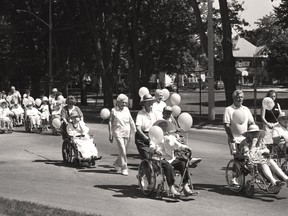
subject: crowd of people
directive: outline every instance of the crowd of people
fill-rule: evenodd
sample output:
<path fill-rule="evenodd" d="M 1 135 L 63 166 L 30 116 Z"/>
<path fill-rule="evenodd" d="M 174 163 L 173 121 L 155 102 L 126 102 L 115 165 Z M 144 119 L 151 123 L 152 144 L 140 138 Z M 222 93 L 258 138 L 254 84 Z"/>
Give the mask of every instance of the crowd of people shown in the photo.
<path fill-rule="evenodd" d="M 173 169 L 178 169 L 182 175 L 185 161 L 174 156 L 174 151 L 178 149 L 186 149 L 191 150 L 185 143 L 181 130 L 176 120 L 172 114 L 172 108 L 165 103 L 162 90 L 156 89 L 154 97 L 149 93 L 144 94 L 141 98 L 140 103 L 141 109 L 138 113 L 134 122 L 128 107 L 128 97 L 124 94 L 118 95 L 115 106 L 111 111 L 108 126 L 109 137 L 108 138 L 111 143 L 116 142 L 118 149 L 118 155 L 113 164 L 116 171 L 125 176 L 129 173 L 127 158 L 127 153 L 131 137 L 135 135 L 135 143 L 141 159 L 150 159 L 152 155 L 156 153 L 158 159 L 162 161 L 163 171 L 167 181 L 171 194 L 175 195 L 179 195 L 174 186 Z M 235 90 L 232 96 L 233 100 L 233 104 L 225 109 L 223 117 L 224 127 L 228 137 L 228 143 L 232 154 L 240 154 L 248 156 L 252 160 L 256 160 L 261 161 L 262 171 L 270 182 L 271 190 L 281 187 L 288 183 L 288 177 L 278 166 L 273 159 L 266 158 L 263 153 L 270 153 L 264 142 L 264 137 L 270 135 L 276 143 L 282 146 L 284 151 L 287 151 L 288 135 L 288 118 L 282 111 L 280 105 L 276 101 L 277 93 L 272 90 L 268 92 L 267 97 L 271 99 L 273 106 L 268 109 L 266 105 L 261 108 L 261 117 L 263 124 L 263 131 L 257 126 L 251 113 L 248 107 L 243 105 L 244 97 L 244 93 L 240 90 Z M 16 89 L 13 85 L 7 95 L 4 91 L 0 93 L 0 121 L 1 131 L 7 129 L 12 131 L 14 126 L 22 125 L 28 117 L 33 128 L 38 128 L 44 125 L 47 129 L 55 127 L 51 123 L 55 117 L 61 119 L 61 128 L 63 140 L 68 136 L 73 137 L 84 158 L 99 158 L 97 149 L 88 135 L 89 129 L 85 124 L 83 114 L 80 108 L 76 104 L 76 99 L 72 96 L 68 96 L 66 101 L 61 93 L 55 87 L 52 91 L 52 94 L 35 100 L 30 96 L 30 92 L 28 89 L 23 96 Z M 156 143 L 149 136 L 149 131 L 156 124 L 162 129 L 164 136 L 162 140 Z M 184 190 L 186 194 L 192 194 L 191 190 L 187 185 L 188 177 L 183 175 Z M 193 158 L 192 161 L 200 162 L 202 158 Z M 231 181 L 236 185 L 238 184 L 236 178 Z M 274 177 L 275 172 L 280 180 Z M 243 121 L 239 122 L 241 118 Z"/>

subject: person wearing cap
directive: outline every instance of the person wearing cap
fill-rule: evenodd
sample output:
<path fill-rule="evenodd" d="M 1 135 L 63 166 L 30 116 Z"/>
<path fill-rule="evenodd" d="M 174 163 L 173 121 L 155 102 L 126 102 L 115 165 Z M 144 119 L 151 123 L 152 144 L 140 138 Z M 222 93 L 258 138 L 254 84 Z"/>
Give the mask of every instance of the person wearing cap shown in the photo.
<path fill-rule="evenodd" d="M 288 116 L 281 116 L 277 119 L 278 123 L 274 126 L 272 133 L 272 136 L 273 142 L 279 145 L 282 149 L 284 152 L 286 149 L 286 154 L 288 154 Z"/>
<path fill-rule="evenodd" d="M 68 134 L 73 140 L 77 145 L 77 149 L 81 152 L 82 157 L 85 159 L 99 159 L 98 156 L 98 151 L 94 143 L 93 144 L 93 139 L 90 138 L 88 133 L 89 129 L 81 119 L 77 111 L 73 110 L 70 115 L 71 122 L 69 122 L 66 129 Z"/>
<path fill-rule="evenodd" d="M 58 91 L 58 89 L 57 88 L 53 88 L 52 90 L 52 94 L 49 95 L 49 99 L 47 100 L 49 100 L 49 104 L 51 105 L 55 103 L 56 102 L 56 98 Z"/>
<path fill-rule="evenodd" d="M 266 97 L 270 97 L 274 102 L 275 105 L 274 106 L 271 110 L 266 110 L 262 104 L 261 111 L 261 117 L 265 131 L 269 132 L 271 135 L 274 126 L 277 124 L 277 119 L 281 114 L 282 113 L 281 109 L 280 104 L 276 102 L 277 96 L 277 95 L 276 91 L 272 90 L 271 90 L 267 93 Z"/>
<path fill-rule="evenodd" d="M 12 127 L 11 121 L 11 117 L 13 117 L 14 116 L 13 111 L 12 113 L 8 107 L 8 102 L 7 102 L 4 100 L 2 100 L 0 104 L 0 129 L 2 130 L 6 130 L 6 129 L 10 130 L 14 129 Z"/>
<path fill-rule="evenodd" d="M 48 129 L 48 128 L 50 117 L 50 113 L 49 108 L 48 99 L 45 95 L 42 99 L 42 103 L 39 109 L 39 110 L 41 113 L 41 117 L 42 123 L 46 129 L 47 131 Z"/>
<path fill-rule="evenodd" d="M 16 103 L 20 103 L 21 101 L 21 96 L 20 92 L 16 90 L 14 86 L 11 86 L 10 91 L 8 93 L 9 96 L 11 96 L 11 103 L 16 104 Z"/>
<path fill-rule="evenodd" d="M 149 145 L 150 139 L 148 135 L 149 130 L 156 121 L 156 116 L 152 110 L 152 105 L 155 101 L 154 97 L 150 94 L 145 94 L 147 95 L 144 95 L 140 102 L 140 106 L 142 106 L 142 108 L 138 113 L 136 119 L 136 125 L 135 142 L 138 151 L 140 155 L 141 159 L 148 159 L 149 157 Z"/>
<path fill-rule="evenodd" d="M 239 90 L 235 90 L 232 95 L 233 100 L 233 104 L 232 105 L 227 107 L 224 112 L 223 119 L 224 126 L 226 133 L 228 136 L 228 144 L 235 143 L 239 143 L 244 139 L 243 135 L 247 130 L 250 125 L 255 124 L 252 114 L 248 107 L 247 107 L 243 105 L 244 95 L 243 91 Z M 234 121 L 233 118 L 233 113 L 238 110 L 241 110 L 243 113 L 244 122 L 241 125 Z"/>
<path fill-rule="evenodd" d="M 157 89 L 155 92 L 155 97 L 156 101 L 153 103 L 152 108 L 152 109 L 156 116 L 157 120 L 162 119 L 163 115 L 163 110 L 165 106 L 166 108 L 166 104 L 163 100 L 163 91 L 161 89 Z"/>
<path fill-rule="evenodd" d="M 117 98 L 116 107 L 112 108 L 109 120 L 108 128 L 109 132 L 109 140 L 112 144 L 114 138 L 116 142 L 118 147 L 119 153 L 114 163 L 115 170 L 118 171 L 119 168 L 121 168 L 121 173 L 126 176 L 128 175 L 127 156 L 126 157 L 127 150 L 131 135 L 131 133 L 136 132 L 136 127 L 133 119 L 129 110 L 127 106 L 128 102 L 128 98 L 127 96 L 123 94 L 119 94 Z"/>
<path fill-rule="evenodd" d="M 167 182 L 170 192 L 174 195 L 178 196 L 181 194 L 175 189 L 174 184 L 175 181 L 173 167 L 180 172 L 183 177 L 184 174 L 183 183 L 183 190 L 186 195 L 191 195 L 192 192 L 188 184 L 189 177 L 187 172 L 184 173 L 187 160 L 183 158 L 176 158 L 174 151 L 177 150 L 192 150 L 186 145 L 184 145 L 177 141 L 176 137 L 174 135 L 176 128 L 172 123 L 165 120 L 159 120 L 154 123 L 163 130 L 164 135 L 164 139 L 159 143 L 155 143 L 151 140 L 149 150 L 150 152 L 154 152 L 159 156 L 155 158 L 153 159 L 159 160 L 160 157 L 164 173 L 166 177 Z"/>
<path fill-rule="evenodd" d="M 288 177 L 278 166 L 274 160 L 268 157 L 265 157 L 265 153 L 269 155 L 269 150 L 266 146 L 264 142 L 264 131 L 261 131 L 257 125 L 250 125 L 248 129 L 244 134 L 245 138 L 240 144 L 240 151 L 243 155 L 248 156 L 250 161 L 255 161 L 260 162 L 261 166 L 261 169 L 266 178 L 268 179 L 271 184 L 269 188 L 270 191 L 279 191 L 284 184 L 285 186 L 285 182 L 288 183 Z M 273 174 L 273 173 L 277 175 L 277 176 L 284 181 L 282 181 L 276 180 Z M 237 185 L 237 182 L 233 182 L 236 183 Z"/>
<path fill-rule="evenodd" d="M 74 104 L 76 104 L 76 100 L 75 97 L 70 95 L 70 96 L 67 97 L 66 101 L 66 105 L 62 108 L 60 116 L 62 121 L 63 121 L 62 127 L 62 131 L 66 131 L 66 127 L 68 124 L 70 120 L 70 113 L 71 115 L 72 111 L 76 111 L 77 112 L 79 117 L 81 121 L 84 121 L 83 114 L 79 107 Z M 63 140 L 65 137 L 66 139 L 66 133 L 62 133 Z"/>
<path fill-rule="evenodd" d="M 34 128 L 40 128 L 41 124 L 41 119 L 40 117 L 41 113 L 37 108 L 33 107 L 33 103 L 31 102 L 29 102 L 26 107 L 27 108 L 25 112 L 25 116 L 30 119 L 31 128 L 33 129 Z"/>

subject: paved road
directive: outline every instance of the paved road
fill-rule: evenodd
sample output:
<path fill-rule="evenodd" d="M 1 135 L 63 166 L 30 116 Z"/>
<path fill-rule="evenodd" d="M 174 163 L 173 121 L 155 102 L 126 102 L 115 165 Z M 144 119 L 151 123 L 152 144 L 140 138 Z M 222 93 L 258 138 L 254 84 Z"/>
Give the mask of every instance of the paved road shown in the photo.
<path fill-rule="evenodd" d="M 98 144 L 98 148 L 103 157 L 96 168 L 77 169 L 73 167 L 68 167 L 63 164 L 61 159 L 61 137 L 51 135 L 47 133 L 41 134 L 29 134 L 24 132 L 22 127 L 12 134 L 0 134 L 0 196 L 13 199 L 25 200 L 67 209 L 105 215 L 144 215 L 195 215 L 211 215 L 215 216 L 232 215 L 286 215 L 287 207 L 288 188 L 284 188 L 277 196 L 271 195 L 257 194 L 251 199 L 234 194 L 227 189 L 224 177 L 224 168 L 230 158 L 225 142 L 226 138 L 223 132 L 199 130 L 193 129 L 189 135 L 189 144 L 193 150 L 195 156 L 204 158 L 203 160 L 193 172 L 194 186 L 201 193 L 188 199 L 177 201 L 169 199 L 159 200 L 143 196 L 138 188 L 136 177 L 139 162 L 135 146 L 131 143 L 129 154 L 129 161 L 130 171 L 128 177 L 113 172 L 111 166 L 117 152 L 116 145 L 108 143 L 107 125 L 93 124 L 87 124 L 91 129 L 91 134 L 95 134 L 95 140 Z"/>

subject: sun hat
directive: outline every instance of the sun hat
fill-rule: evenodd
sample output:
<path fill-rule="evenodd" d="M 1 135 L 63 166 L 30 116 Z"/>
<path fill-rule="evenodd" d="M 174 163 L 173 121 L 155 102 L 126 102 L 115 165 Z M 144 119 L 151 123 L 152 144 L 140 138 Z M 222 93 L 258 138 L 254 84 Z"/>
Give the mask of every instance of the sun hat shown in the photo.
<path fill-rule="evenodd" d="M 176 131 L 176 127 L 175 126 L 172 122 L 165 120 L 158 120 L 152 125 L 154 126 L 158 126 L 162 129 L 164 133 L 169 132 L 174 132 Z"/>
<path fill-rule="evenodd" d="M 256 132 L 260 132 L 263 130 L 260 130 L 258 126 L 255 124 L 251 124 L 253 125 L 250 125 L 248 129 L 244 134 L 244 135 L 248 135 L 246 134 Z"/>
<path fill-rule="evenodd" d="M 79 115 L 77 111 L 73 110 L 70 115 L 70 118 L 75 117 L 79 117 Z"/>
<path fill-rule="evenodd" d="M 53 88 L 52 91 L 53 92 L 58 92 L 58 89 L 57 88 Z"/>
<path fill-rule="evenodd" d="M 145 94 L 141 100 L 140 103 L 140 104 L 142 107 L 144 103 L 147 102 L 154 102 L 155 100 L 155 98 L 150 94 Z"/>
<path fill-rule="evenodd" d="M 7 106 L 8 104 L 8 102 L 4 99 L 2 100 L 0 100 L 0 105 L 3 105 L 1 104 L 6 103 Z"/>
<path fill-rule="evenodd" d="M 163 108 L 163 112 L 171 112 L 172 114 L 172 108 L 170 106 L 166 106 Z"/>

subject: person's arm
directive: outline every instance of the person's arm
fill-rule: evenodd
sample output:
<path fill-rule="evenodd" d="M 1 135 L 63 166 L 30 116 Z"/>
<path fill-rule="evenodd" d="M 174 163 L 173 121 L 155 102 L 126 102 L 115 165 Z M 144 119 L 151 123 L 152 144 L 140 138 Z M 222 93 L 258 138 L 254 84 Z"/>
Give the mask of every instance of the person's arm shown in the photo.
<path fill-rule="evenodd" d="M 109 135 L 109 140 L 111 144 L 113 141 L 112 126 L 113 119 L 114 115 L 114 113 L 113 109 L 112 109 L 109 119 L 108 127 Z"/>
<path fill-rule="evenodd" d="M 230 127 L 230 124 L 226 123 L 224 123 L 224 125 L 225 131 L 228 137 L 230 143 L 234 143 L 237 141 L 235 140 Z"/>
<path fill-rule="evenodd" d="M 136 125 L 136 128 L 137 132 L 144 140 L 148 140 L 149 141 L 150 140 L 148 136 L 144 133 L 143 132 L 141 128 L 141 125 Z"/>
<path fill-rule="evenodd" d="M 134 121 L 131 115 L 130 110 L 129 113 L 129 120 L 131 129 L 131 133 L 132 131 L 135 132 L 136 132 L 136 126 Z"/>
<path fill-rule="evenodd" d="M 82 121 L 79 122 L 79 127 L 81 131 L 81 134 L 85 135 L 88 134 L 89 130 L 89 128 L 85 125 L 86 124 Z"/>
<path fill-rule="evenodd" d="M 254 125 L 255 123 L 252 113 L 251 113 L 250 109 L 249 109 L 246 107 L 248 115 L 248 128 L 250 125 Z"/>
<path fill-rule="evenodd" d="M 261 110 L 261 116 L 262 122 L 266 125 L 271 129 L 273 128 L 273 125 L 271 124 L 265 119 L 266 110 L 262 105 Z"/>

